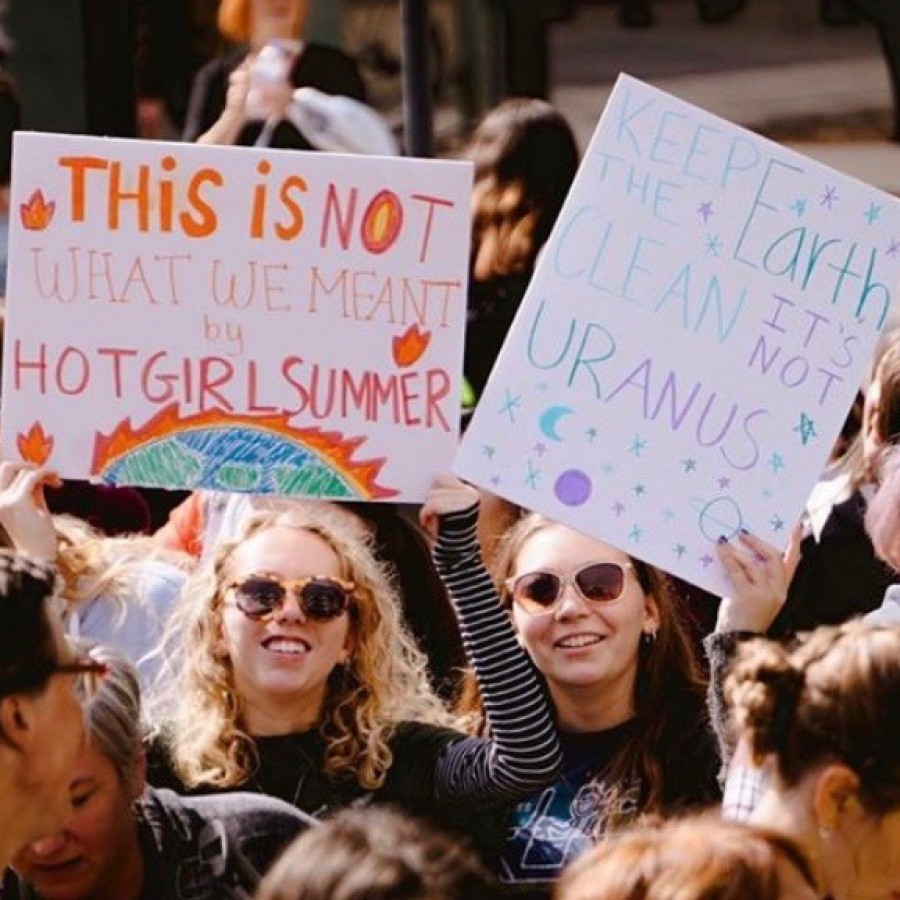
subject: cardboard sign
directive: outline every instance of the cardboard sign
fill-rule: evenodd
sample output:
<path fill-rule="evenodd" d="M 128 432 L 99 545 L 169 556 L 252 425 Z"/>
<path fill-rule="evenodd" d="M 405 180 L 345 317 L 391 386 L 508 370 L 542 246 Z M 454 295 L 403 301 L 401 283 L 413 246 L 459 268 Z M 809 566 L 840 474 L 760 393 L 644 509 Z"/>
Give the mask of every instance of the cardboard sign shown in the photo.
<path fill-rule="evenodd" d="M 436 469 L 450 464 L 458 437 L 459 389 L 466 305 L 471 178 L 469 164 L 18 133 L 15 138 L 10 257 L 2 416 L 4 455 L 48 464 L 64 476 L 121 484 L 367 499 L 421 500 Z"/>
<path fill-rule="evenodd" d="M 721 593 L 729 586 L 714 551 L 720 535 L 732 539 L 742 527 L 782 547 L 824 465 L 868 365 L 900 275 L 900 204 L 892 198 L 624 75 L 619 79 L 457 456 L 456 472 L 495 493 L 582 530 L 700 586 Z"/>

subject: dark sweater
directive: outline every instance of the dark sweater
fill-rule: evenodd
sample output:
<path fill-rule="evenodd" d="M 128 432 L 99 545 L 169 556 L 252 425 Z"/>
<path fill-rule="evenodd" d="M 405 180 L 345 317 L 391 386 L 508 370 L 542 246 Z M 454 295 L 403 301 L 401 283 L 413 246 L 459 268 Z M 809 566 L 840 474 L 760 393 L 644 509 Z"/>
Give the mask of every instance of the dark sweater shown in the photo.
<path fill-rule="evenodd" d="M 253 894 L 261 877 L 289 842 L 316 821 L 291 807 L 272 798 L 234 793 L 213 797 L 182 798 L 167 790 L 148 788 L 142 796 L 136 811 L 145 876 L 140 900 L 245 900 Z M 4 900 L 37 900 L 38 895 L 11 872 L 6 872 L 2 894 Z"/>

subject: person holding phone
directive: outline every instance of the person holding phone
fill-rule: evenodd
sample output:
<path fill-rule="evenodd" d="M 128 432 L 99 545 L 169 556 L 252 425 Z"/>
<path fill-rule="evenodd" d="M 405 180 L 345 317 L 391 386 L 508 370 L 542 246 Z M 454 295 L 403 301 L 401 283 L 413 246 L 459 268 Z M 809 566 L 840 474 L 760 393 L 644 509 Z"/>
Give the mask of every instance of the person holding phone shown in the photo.
<path fill-rule="evenodd" d="M 313 145 L 283 116 L 297 88 L 310 87 L 329 95 L 342 96 L 364 102 L 366 98 L 364 84 L 356 63 L 340 49 L 304 41 L 303 36 L 309 14 L 309 0 L 222 0 L 218 15 L 218 26 L 224 38 L 234 45 L 230 51 L 210 62 L 198 72 L 193 84 L 183 138 L 188 141 L 249 146 L 260 145 L 291 149 L 313 149 Z"/>

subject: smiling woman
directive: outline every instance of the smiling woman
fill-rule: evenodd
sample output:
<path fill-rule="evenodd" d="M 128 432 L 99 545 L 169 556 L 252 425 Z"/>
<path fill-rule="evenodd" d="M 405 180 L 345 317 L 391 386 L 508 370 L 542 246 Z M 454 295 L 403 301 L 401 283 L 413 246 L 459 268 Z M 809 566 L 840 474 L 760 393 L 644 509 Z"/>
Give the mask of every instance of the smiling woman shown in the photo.
<path fill-rule="evenodd" d="M 472 831 L 474 805 L 484 808 L 484 834 L 474 836 L 484 854 L 492 853 L 497 831 L 493 811 L 528 794 L 554 777 L 559 750 L 546 701 L 526 657 L 516 643 L 499 606 L 471 597 L 456 608 L 463 623 L 479 623 L 466 647 L 487 697 L 497 700 L 491 708 L 492 740 L 470 738 L 448 726 L 452 721 L 428 686 L 425 660 L 400 620 L 398 596 L 387 571 L 374 555 L 369 538 L 344 514 L 313 504 L 260 513 L 248 520 L 236 540 L 221 544 L 208 567 L 192 580 L 170 625 L 173 652 L 170 694 L 162 703 L 171 758 L 153 777 L 198 793 L 241 788 L 277 796 L 312 814 L 323 814 L 356 802 L 390 802 L 449 826 Z M 507 700 L 511 686 L 517 700 L 514 707 Z"/>
<path fill-rule="evenodd" d="M 665 814 L 714 801 L 718 793 L 716 778 L 719 762 L 704 711 L 703 685 L 671 593 L 661 572 L 606 544 L 533 513 L 516 523 L 506 535 L 495 558 L 493 603 L 506 608 L 519 641 L 542 677 L 555 708 L 563 754 L 562 778 L 510 810 L 500 872 L 503 883 L 545 887 L 558 877 L 564 866 L 599 839 L 648 812 Z M 488 577 L 478 558 L 475 529 L 460 528 L 455 540 L 445 542 L 435 559 L 451 593 L 460 603 Z M 448 480 L 444 508 L 449 522 L 465 520 L 464 495 Z M 461 712 L 477 715 L 484 708 L 472 702 Z"/>

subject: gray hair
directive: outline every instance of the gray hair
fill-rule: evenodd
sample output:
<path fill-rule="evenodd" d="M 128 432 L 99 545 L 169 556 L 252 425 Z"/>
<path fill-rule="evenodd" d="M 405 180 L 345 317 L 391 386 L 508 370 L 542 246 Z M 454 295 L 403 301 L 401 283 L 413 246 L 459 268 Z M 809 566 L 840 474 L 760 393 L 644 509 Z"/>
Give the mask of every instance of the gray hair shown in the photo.
<path fill-rule="evenodd" d="M 134 786 L 136 763 L 142 752 L 143 729 L 139 678 L 135 666 L 117 651 L 107 646 L 87 643 L 82 645 L 92 658 L 107 665 L 107 672 L 96 684 L 91 692 L 82 698 L 85 714 L 85 725 L 88 739 L 112 764 L 121 782 L 129 788 Z"/>

